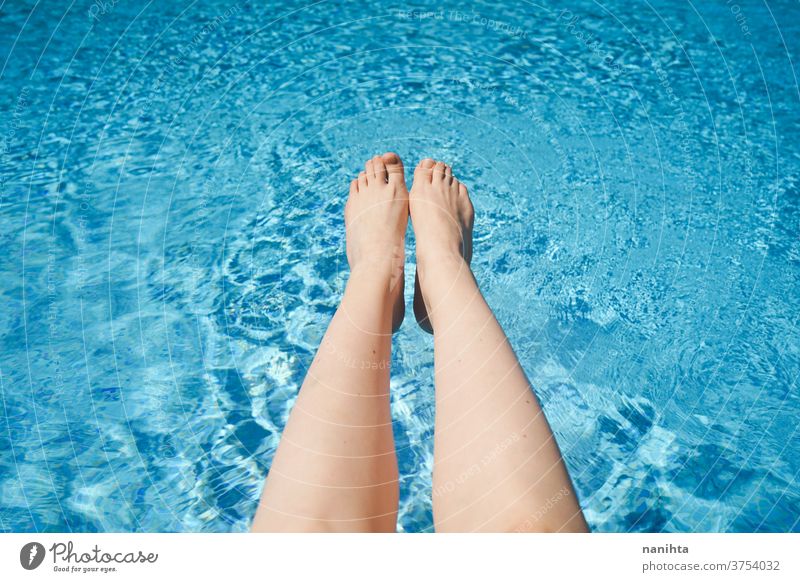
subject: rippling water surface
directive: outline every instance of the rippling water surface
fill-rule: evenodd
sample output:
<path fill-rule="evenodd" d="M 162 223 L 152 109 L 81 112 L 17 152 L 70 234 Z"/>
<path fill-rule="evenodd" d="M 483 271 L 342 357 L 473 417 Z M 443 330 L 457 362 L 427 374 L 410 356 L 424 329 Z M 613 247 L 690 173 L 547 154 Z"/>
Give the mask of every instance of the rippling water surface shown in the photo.
<path fill-rule="evenodd" d="M 239 531 L 247 529 L 288 412 L 347 279 L 341 214 L 348 183 L 369 155 L 396 150 L 410 167 L 426 155 L 449 160 L 472 193 L 477 213 L 474 271 L 536 387 L 564 453 L 591 526 L 598 531 L 799 531 L 800 313 L 800 7 L 790 1 L 572 1 L 570 8 L 526 2 L 446 2 L 431 13 L 418 4 L 344 2 L 78 2 L 5 2 L 0 8 L 0 273 L 2 349 L 0 355 L 0 531 Z M 393 410 L 402 477 L 400 530 L 431 530 L 430 482 L 433 416 L 432 342 L 410 317 L 394 339 Z M 407 301 L 413 289 L 413 247 L 407 259 Z"/>

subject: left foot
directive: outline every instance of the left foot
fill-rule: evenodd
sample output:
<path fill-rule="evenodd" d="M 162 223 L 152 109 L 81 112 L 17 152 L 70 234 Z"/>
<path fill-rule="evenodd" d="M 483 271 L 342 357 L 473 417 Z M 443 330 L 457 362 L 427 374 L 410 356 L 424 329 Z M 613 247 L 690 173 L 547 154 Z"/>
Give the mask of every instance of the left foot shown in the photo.
<path fill-rule="evenodd" d="M 393 304 L 392 331 L 396 331 L 402 322 L 405 311 L 403 288 L 404 284 L 405 237 L 409 217 L 408 202 L 408 191 L 405 183 L 403 166 L 398 154 L 386 153 L 366 162 L 365 169 L 350 185 L 350 193 L 345 209 L 347 256 L 352 271 L 359 269 L 379 270 L 388 269 L 390 273 L 390 293 Z"/>

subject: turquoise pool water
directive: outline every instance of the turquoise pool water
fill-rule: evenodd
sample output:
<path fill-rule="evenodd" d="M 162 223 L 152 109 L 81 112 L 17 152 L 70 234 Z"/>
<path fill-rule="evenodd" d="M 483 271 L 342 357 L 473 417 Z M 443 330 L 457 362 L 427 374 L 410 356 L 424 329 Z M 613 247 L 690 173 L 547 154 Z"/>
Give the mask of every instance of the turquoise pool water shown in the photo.
<path fill-rule="evenodd" d="M 289 410 L 347 277 L 341 216 L 348 182 L 369 155 L 396 150 L 410 167 L 426 155 L 448 160 L 471 190 L 477 212 L 474 271 L 537 389 L 576 483 L 589 523 L 598 531 L 800 531 L 800 390 L 800 89 L 800 8 L 792 1 L 577 1 L 564 6 L 529 2 L 414 4 L 342 2 L 79 2 L 4 2 L 0 8 L 0 273 L 2 349 L 0 355 L 0 531 L 246 531 Z M 402 478 L 399 529 L 429 532 L 433 413 L 432 341 L 409 318 L 394 339 L 393 411 Z M 409 301 L 414 274 L 412 237 L 406 272 Z"/>

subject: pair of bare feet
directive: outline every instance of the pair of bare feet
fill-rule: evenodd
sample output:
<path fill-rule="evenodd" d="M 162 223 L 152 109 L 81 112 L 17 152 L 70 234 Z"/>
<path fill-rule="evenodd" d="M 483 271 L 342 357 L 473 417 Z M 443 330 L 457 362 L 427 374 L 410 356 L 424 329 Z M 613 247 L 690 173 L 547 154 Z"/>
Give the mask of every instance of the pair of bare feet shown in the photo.
<path fill-rule="evenodd" d="M 386 153 L 366 161 L 364 170 L 351 182 L 349 196 L 345 209 L 347 255 L 351 270 L 379 268 L 388 264 L 391 270 L 390 287 L 393 303 L 392 332 L 396 331 L 401 325 L 405 312 L 403 285 L 404 281 L 405 235 L 410 216 L 417 240 L 417 270 L 415 282 L 414 311 L 417 322 L 427 332 L 432 333 L 435 315 L 429 308 L 421 281 L 425 279 L 426 268 L 441 262 L 455 263 L 467 267 L 471 259 L 474 212 L 466 186 L 454 177 L 450 165 L 427 158 L 419 163 L 415 170 L 411 190 L 407 189 L 402 161 L 396 153 Z"/>
<path fill-rule="evenodd" d="M 432 485 L 433 518 L 436 531 L 584 531 L 588 530 L 555 439 L 514 351 L 479 289 L 468 265 L 472 251 L 473 209 L 466 190 L 446 164 L 426 159 L 418 164 L 410 190 L 406 187 L 402 162 L 396 154 L 388 153 L 369 160 L 351 187 L 345 210 L 347 254 L 351 272 L 341 300 L 303 382 L 271 466 L 253 524 L 253 531 L 396 531 L 400 482 L 390 403 L 391 330 L 399 326 L 404 314 L 403 293 L 405 237 L 410 217 L 417 240 L 417 274 L 414 310 L 421 327 L 434 331 L 435 422 Z"/>

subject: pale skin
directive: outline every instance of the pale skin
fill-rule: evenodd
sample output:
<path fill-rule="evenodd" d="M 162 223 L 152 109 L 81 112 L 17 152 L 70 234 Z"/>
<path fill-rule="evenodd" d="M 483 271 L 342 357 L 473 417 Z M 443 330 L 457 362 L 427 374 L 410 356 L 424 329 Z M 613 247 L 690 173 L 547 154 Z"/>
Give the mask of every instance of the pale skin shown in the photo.
<path fill-rule="evenodd" d="M 473 209 L 466 187 L 455 178 L 449 165 L 426 158 L 416 168 L 410 193 L 406 187 L 402 163 L 395 153 L 372 158 L 351 186 L 345 213 L 347 252 L 351 273 L 341 302 L 306 377 L 272 463 L 252 529 L 256 531 L 297 531 L 388 532 L 397 530 L 398 477 L 389 406 L 389 376 L 392 330 L 398 327 L 403 315 L 402 288 L 405 234 L 409 215 L 417 238 L 417 279 L 414 311 L 420 326 L 434 334 L 436 408 L 433 485 L 434 526 L 440 532 L 584 532 L 588 529 L 553 434 L 511 346 L 480 291 L 469 266 L 472 250 Z"/>

